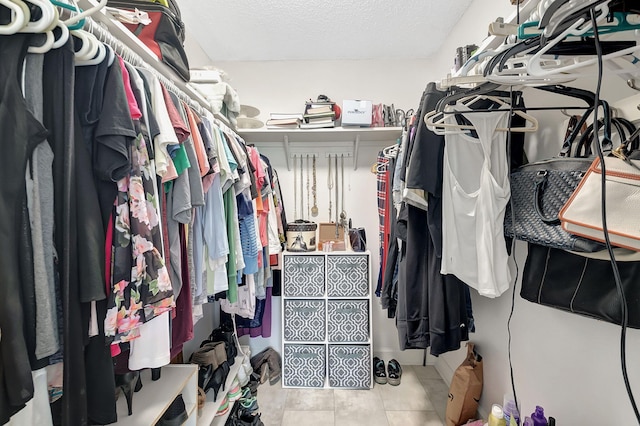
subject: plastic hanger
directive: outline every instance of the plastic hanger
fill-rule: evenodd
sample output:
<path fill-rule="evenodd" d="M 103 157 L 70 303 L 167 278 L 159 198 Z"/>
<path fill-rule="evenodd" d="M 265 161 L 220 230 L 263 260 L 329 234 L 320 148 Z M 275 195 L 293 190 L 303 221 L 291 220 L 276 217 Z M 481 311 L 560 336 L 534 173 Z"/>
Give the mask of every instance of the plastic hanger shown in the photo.
<path fill-rule="evenodd" d="M 446 134 L 454 132 L 459 133 L 459 131 L 472 130 L 476 130 L 473 125 L 450 123 L 446 123 L 446 112 L 439 112 L 434 110 L 426 114 L 424 118 L 425 123 L 430 130 L 437 134 Z M 536 118 L 520 110 L 514 110 L 513 114 L 525 119 L 530 124 L 522 127 L 496 128 L 496 131 L 509 132 L 535 132 L 538 128 L 538 122 Z M 466 105 L 469 106 L 480 100 L 490 100 L 501 108 L 494 111 L 509 111 L 511 105 L 498 97 L 485 95 L 479 95 L 469 99 Z M 456 113 L 455 109 L 453 112 Z"/>
<path fill-rule="evenodd" d="M 37 53 L 42 54 L 47 52 L 53 48 L 55 42 L 55 38 L 53 32 L 54 31 L 47 31 L 42 34 L 46 35 L 45 42 L 39 46 L 29 46 L 28 51 L 30 53 Z"/>
<path fill-rule="evenodd" d="M 90 37 L 89 33 L 82 30 L 77 30 L 70 33 L 81 41 L 80 49 L 74 52 L 74 56 L 77 61 L 85 60 L 89 60 L 94 58 L 98 50 L 98 46 Z"/>
<path fill-rule="evenodd" d="M 68 27 L 64 25 L 60 20 L 57 26 L 59 29 L 60 27 L 61 34 L 59 38 L 55 40 L 55 41 L 52 48 L 55 49 L 62 47 L 68 41 L 70 34 Z M 54 35 L 55 37 L 55 32 Z"/>
<path fill-rule="evenodd" d="M 47 0 L 29 0 L 29 3 L 40 9 L 41 13 L 41 17 L 36 21 L 30 21 L 18 32 L 27 33 L 39 33 L 52 30 L 58 20 L 58 15 L 53 5 Z"/>
<path fill-rule="evenodd" d="M 78 22 L 82 19 L 91 15 L 103 9 L 106 5 L 108 0 L 101 0 L 97 5 L 82 12 L 64 21 L 65 24 L 68 25 L 74 24 Z"/>
<path fill-rule="evenodd" d="M 550 69 L 544 69 L 541 57 L 560 41 L 570 34 L 574 34 L 578 27 L 585 23 L 585 18 L 580 18 L 560 35 L 531 56 L 527 65 L 527 71 L 530 75 L 539 76 L 548 76 L 562 73 L 566 74 L 571 71 L 595 64 L 599 60 L 595 57 L 586 59 L 575 58 L 572 64 Z M 617 58 L 640 51 L 640 45 L 636 45 L 628 48 L 619 50 L 602 56 L 602 60 L 606 61 Z M 591 29 L 591 25 L 587 24 L 582 31 L 585 32 Z"/>
<path fill-rule="evenodd" d="M 49 0 L 52 4 L 58 7 L 77 13 L 82 13 L 82 9 L 81 9 L 75 4 L 70 4 L 62 2 L 55 0 Z M 85 19 L 83 18 L 76 23 L 67 25 L 70 30 L 78 30 L 83 28 L 85 24 Z"/>
<path fill-rule="evenodd" d="M 10 23 L 2 25 L 0 25 L 0 35 L 9 35 L 17 33 L 19 30 L 25 26 L 27 22 L 27 18 L 21 6 L 15 2 L 8 0 L 0 0 L 0 5 L 4 6 L 12 11 L 12 19 Z"/>
<path fill-rule="evenodd" d="M 614 12 L 612 15 L 612 21 L 604 23 L 598 26 L 598 34 L 601 35 L 610 34 L 618 32 L 629 31 L 637 29 L 640 29 L 640 24 L 634 24 L 629 20 L 629 16 L 638 16 L 634 14 L 619 12 Z M 519 25 L 518 36 L 521 39 L 531 38 L 541 34 L 543 32 L 536 30 L 540 22 L 534 21 Z M 590 30 L 584 33 L 584 36 L 593 37 L 593 30 Z"/>
<path fill-rule="evenodd" d="M 103 62 L 103 61 L 107 56 L 107 49 L 102 42 L 97 42 L 98 50 L 97 54 L 92 59 L 86 60 L 76 60 L 75 63 L 76 66 L 84 66 L 97 65 Z"/>

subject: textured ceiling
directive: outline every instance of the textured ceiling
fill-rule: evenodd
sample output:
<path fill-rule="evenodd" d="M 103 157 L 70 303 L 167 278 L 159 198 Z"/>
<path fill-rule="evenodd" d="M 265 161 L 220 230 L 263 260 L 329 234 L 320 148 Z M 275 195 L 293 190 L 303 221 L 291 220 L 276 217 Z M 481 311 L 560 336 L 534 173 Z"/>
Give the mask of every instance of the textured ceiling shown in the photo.
<path fill-rule="evenodd" d="M 258 0 L 178 0 L 187 29 L 213 61 L 316 60 L 342 59 L 401 58 L 425 58 L 437 50 L 469 5 L 472 0 L 362 0 L 358 1 Z"/>

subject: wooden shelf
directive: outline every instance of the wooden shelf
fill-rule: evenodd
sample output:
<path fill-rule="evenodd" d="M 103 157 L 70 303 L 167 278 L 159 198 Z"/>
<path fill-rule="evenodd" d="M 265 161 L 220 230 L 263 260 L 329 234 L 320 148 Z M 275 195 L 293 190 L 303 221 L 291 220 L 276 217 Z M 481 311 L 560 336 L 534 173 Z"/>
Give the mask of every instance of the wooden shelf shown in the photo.
<path fill-rule="evenodd" d="M 141 374 L 143 389 L 133 394 L 133 415 L 128 415 L 125 396 L 121 394 L 116 404 L 118 420 L 117 425 L 152 426 L 156 424 L 169 406 L 179 394 L 183 395 L 187 413 L 191 416 L 197 408 L 197 402 L 195 398 L 197 387 L 197 366 L 193 365 L 171 365 L 162 367 L 161 379 L 152 382 L 150 370 L 143 370 Z"/>
<path fill-rule="evenodd" d="M 344 153 L 348 156 L 353 156 L 354 170 L 357 170 L 359 145 L 363 142 L 385 143 L 390 144 L 402 136 L 402 127 L 374 127 L 370 128 L 350 127 L 337 127 L 335 128 L 305 129 L 246 129 L 238 131 L 239 135 L 248 143 L 252 143 L 260 145 L 269 144 L 282 144 L 286 157 L 287 169 L 291 171 L 291 143 L 312 143 L 316 146 L 325 143 L 352 143 L 352 152 Z"/>
<path fill-rule="evenodd" d="M 231 367 L 223 390 L 218 392 L 218 397 L 215 401 L 213 398 L 213 391 L 208 391 L 206 402 L 197 419 L 197 425 L 203 426 L 218 425 L 216 424 L 224 425 L 224 423 L 217 419 L 226 419 L 229 415 L 220 416 L 216 417 L 217 412 L 224 399 L 231 387 L 232 382 L 237 376 L 243 362 L 244 356 L 241 354 L 235 358 L 235 362 Z M 232 407 L 230 405 L 228 413 L 230 413 Z"/>

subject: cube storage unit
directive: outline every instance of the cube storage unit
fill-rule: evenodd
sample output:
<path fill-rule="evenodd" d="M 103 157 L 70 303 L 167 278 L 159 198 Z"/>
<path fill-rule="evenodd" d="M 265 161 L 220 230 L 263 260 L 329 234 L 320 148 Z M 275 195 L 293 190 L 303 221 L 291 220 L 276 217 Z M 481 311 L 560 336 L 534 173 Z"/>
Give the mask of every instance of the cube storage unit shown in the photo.
<path fill-rule="evenodd" d="M 283 301 L 282 305 L 283 355 L 283 388 L 329 388 L 368 389 L 373 386 L 372 361 L 371 288 L 370 252 L 318 252 L 304 253 L 285 252 L 283 263 Z"/>

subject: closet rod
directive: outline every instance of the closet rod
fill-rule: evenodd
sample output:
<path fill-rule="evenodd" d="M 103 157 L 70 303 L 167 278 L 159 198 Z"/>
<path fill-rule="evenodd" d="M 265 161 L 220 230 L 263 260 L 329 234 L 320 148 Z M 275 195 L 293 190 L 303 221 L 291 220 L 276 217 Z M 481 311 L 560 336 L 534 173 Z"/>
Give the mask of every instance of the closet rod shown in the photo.
<path fill-rule="evenodd" d="M 460 114 L 488 112 L 512 111 L 543 111 L 566 110 L 590 110 L 594 108 L 591 106 L 571 106 L 567 107 L 517 107 L 502 109 L 479 109 L 475 110 L 455 111 L 443 111 L 442 114 Z"/>
<path fill-rule="evenodd" d="M 158 61 L 154 54 L 121 24 L 113 19 L 106 11 L 100 11 L 86 19 L 83 29 L 93 34 L 101 41 L 108 45 L 127 62 L 134 66 L 143 68 L 153 73 L 168 90 L 176 95 L 201 116 L 207 116 L 213 119 L 216 125 L 227 131 L 237 134 L 230 126 L 226 117 L 213 113 L 207 100 L 193 90 L 194 94 L 190 95 L 183 90 L 170 78 L 130 47 L 126 42 L 117 37 L 114 33 L 129 38 L 128 42 L 132 43 L 140 50 L 146 51 L 148 56 L 158 63 L 161 67 L 165 65 Z M 90 0 L 79 0 L 79 5 L 85 7 L 91 7 L 94 2 Z M 192 89 L 185 83 L 180 83 L 185 85 L 187 90 Z"/>

